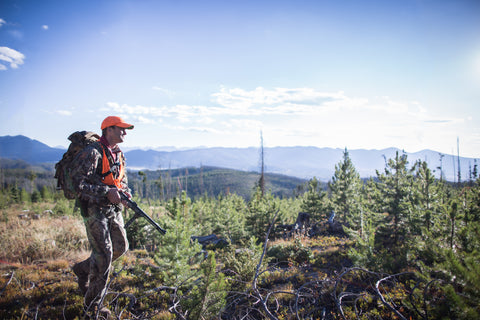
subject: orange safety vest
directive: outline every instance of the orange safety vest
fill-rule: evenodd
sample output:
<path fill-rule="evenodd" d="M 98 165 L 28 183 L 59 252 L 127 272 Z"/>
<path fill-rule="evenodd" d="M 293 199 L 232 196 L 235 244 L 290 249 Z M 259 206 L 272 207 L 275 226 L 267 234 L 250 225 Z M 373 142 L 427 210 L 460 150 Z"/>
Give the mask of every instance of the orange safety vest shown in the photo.
<path fill-rule="evenodd" d="M 115 178 L 112 171 L 111 170 L 110 164 L 105 152 L 105 148 L 102 146 L 103 151 L 102 166 L 102 183 L 112 186 L 114 185 L 120 190 L 124 189 L 121 183 L 124 175 L 124 167 L 123 160 L 122 158 L 119 162 L 119 174 L 117 178 Z"/>

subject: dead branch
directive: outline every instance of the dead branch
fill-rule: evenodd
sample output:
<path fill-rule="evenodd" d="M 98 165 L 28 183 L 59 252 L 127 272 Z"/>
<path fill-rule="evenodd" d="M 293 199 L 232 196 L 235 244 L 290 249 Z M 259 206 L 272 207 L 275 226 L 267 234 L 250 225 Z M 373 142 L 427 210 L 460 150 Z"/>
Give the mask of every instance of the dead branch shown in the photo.
<path fill-rule="evenodd" d="M 267 292 L 265 300 L 266 301 L 268 302 L 269 298 L 272 297 L 274 299 L 276 307 L 276 311 L 278 311 L 280 307 L 280 303 L 279 303 L 277 298 L 274 296 L 277 294 L 287 294 L 294 295 L 297 293 L 289 291 L 284 291 L 280 290 L 278 291 L 273 291 Z"/>
<path fill-rule="evenodd" d="M 66 294 L 65 293 L 64 305 L 62 311 L 63 319 L 65 320 L 67 319 L 65 314 L 67 303 L 67 299 L 68 295 Z M 66 290 L 65 291 L 66 293 Z"/>
<path fill-rule="evenodd" d="M 417 281 L 415 285 L 411 290 L 410 294 L 409 295 L 409 300 L 411 303 L 415 312 L 420 316 L 425 319 L 428 319 L 427 312 L 426 304 L 425 295 L 427 289 L 425 287 L 424 290 L 424 305 L 425 315 L 423 315 L 417 307 L 416 303 L 413 300 L 413 295 L 415 294 L 415 290 L 417 289 L 421 289 L 419 288 L 420 284 L 424 281 Z M 428 284 L 427 287 L 429 286 Z"/>
<path fill-rule="evenodd" d="M 268 317 L 273 320 L 277 320 L 277 318 L 272 314 L 268 308 L 266 299 L 264 299 L 258 289 L 257 284 L 258 278 L 260 274 L 260 269 L 262 265 L 264 257 L 266 253 L 269 235 L 275 222 L 279 210 L 277 210 L 271 222 L 268 230 L 266 234 L 265 240 L 263 248 L 263 251 L 256 269 L 255 275 L 252 284 L 252 288 L 255 293 L 258 297 L 261 303 L 264 310 L 267 314 Z"/>
<path fill-rule="evenodd" d="M 115 294 L 115 296 L 110 303 L 110 304 L 115 306 L 114 307 L 115 313 L 119 319 L 121 319 L 123 314 L 126 309 L 131 310 L 133 309 L 133 307 L 137 301 L 136 297 L 132 294 L 122 292 L 116 293 L 111 292 L 111 294 Z M 129 302 L 126 306 L 122 307 L 120 307 L 120 301 L 119 301 L 121 298 L 125 298 L 129 300 Z"/>
<path fill-rule="evenodd" d="M 360 319 L 361 314 L 360 314 L 361 312 L 362 311 L 357 308 L 358 303 L 361 299 L 365 300 L 367 295 L 368 294 L 364 293 L 362 294 L 361 294 L 355 299 L 354 304 L 355 313 L 357 317 L 357 319 Z"/>
<path fill-rule="evenodd" d="M 0 291 L 0 296 L 2 295 L 5 290 L 12 280 L 14 276 L 14 271 L 12 271 L 12 272 L 9 279 L 5 285 Z"/>
<path fill-rule="evenodd" d="M 403 272 L 405 273 L 401 273 L 388 276 L 378 280 L 375 287 L 377 295 L 378 295 L 384 305 L 386 306 L 400 318 L 400 319 L 407 320 L 400 312 L 389 303 L 386 301 L 384 297 L 380 291 L 379 287 L 382 283 L 383 282 L 390 279 L 393 279 L 399 276 L 409 274 L 414 274 L 411 272 Z"/>
<path fill-rule="evenodd" d="M 180 311 L 177 309 L 180 303 L 181 299 L 182 298 L 178 296 L 178 287 L 176 287 L 173 294 L 172 305 L 168 310 L 173 313 L 180 319 L 186 320 L 188 312 L 184 314 Z"/>
<path fill-rule="evenodd" d="M 424 319 L 428 319 L 428 313 L 427 302 L 427 298 L 428 291 L 431 285 L 432 285 L 436 282 L 443 282 L 443 280 L 439 279 L 433 279 L 435 280 L 431 280 L 426 286 L 424 290 L 423 296 L 423 300 L 425 315 Z"/>
<path fill-rule="evenodd" d="M 41 302 L 40 300 L 40 303 L 37 304 L 35 311 L 34 320 L 37 320 L 38 319 L 38 315 L 40 307 L 44 301 L 44 298 Z"/>
<path fill-rule="evenodd" d="M 378 274 L 365 269 L 363 268 L 356 267 L 352 268 L 349 268 L 344 270 L 336 279 L 334 288 L 333 293 L 334 298 L 337 308 L 340 312 L 340 314 L 344 320 L 347 320 L 343 311 L 342 304 L 342 299 L 348 296 L 350 297 L 353 296 L 358 297 L 358 293 L 345 292 L 341 292 L 339 297 L 338 295 L 337 297 L 338 287 L 342 279 L 346 274 L 351 272 L 358 271 L 363 272 L 371 276 L 378 276 Z"/>
<path fill-rule="evenodd" d="M 321 315 L 321 319 L 325 319 L 327 307 L 324 305 L 319 305 L 319 303 L 322 299 L 324 295 L 330 296 L 330 291 L 327 287 L 334 282 L 330 280 L 315 281 L 307 282 L 297 289 L 295 293 L 294 312 L 298 320 L 302 320 L 299 310 L 306 309 L 306 305 L 314 308 L 304 314 L 303 313 L 303 318 L 311 317 L 313 315 L 318 311 Z M 310 286 L 314 286 L 311 289 Z"/>

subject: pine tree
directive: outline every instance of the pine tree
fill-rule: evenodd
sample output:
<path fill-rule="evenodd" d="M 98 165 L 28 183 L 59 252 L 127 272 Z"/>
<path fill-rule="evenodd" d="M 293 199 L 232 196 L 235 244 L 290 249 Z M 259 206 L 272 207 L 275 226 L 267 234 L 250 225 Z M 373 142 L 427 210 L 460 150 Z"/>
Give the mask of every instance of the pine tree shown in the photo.
<path fill-rule="evenodd" d="M 331 192 L 331 199 L 334 210 L 339 214 L 342 223 L 350 225 L 351 228 L 356 229 L 360 229 L 360 220 L 361 204 L 360 199 L 361 181 L 359 173 L 356 170 L 349 156 L 347 149 L 345 148 L 343 155 L 343 160 L 335 166 L 335 172 L 329 185 Z"/>
<path fill-rule="evenodd" d="M 408 261 L 407 257 L 410 250 L 414 244 L 415 236 L 412 232 L 417 228 L 416 224 L 417 222 L 412 215 L 412 207 L 415 200 L 412 193 L 413 183 L 413 173 L 407 168 L 408 163 L 406 154 L 401 155 L 397 152 L 395 158 L 387 161 L 384 173 L 380 174 L 377 170 L 379 192 L 381 193 L 381 202 L 383 211 L 385 216 L 379 229 L 376 236 L 376 249 L 383 253 L 387 268 L 392 268 L 392 271 L 397 271 L 406 266 Z"/>
<path fill-rule="evenodd" d="M 381 203 L 382 195 L 375 179 L 371 177 L 364 185 L 362 191 L 362 202 L 363 206 L 366 211 L 379 213 L 383 211 Z"/>
<path fill-rule="evenodd" d="M 444 298 L 440 307 L 433 316 L 448 317 L 454 319 L 478 319 L 480 315 L 480 223 L 478 216 L 480 203 L 479 199 L 480 189 L 477 183 L 471 188 L 465 188 L 458 194 L 453 190 L 447 189 L 448 203 L 443 205 L 444 213 L 444 221 L 436 226 L 438 238 L 433 241 L 429 249 L 434 253 L 429 255 L 428 260 L 434 263 L 431 269 L 435 271 L 436 277 L 442 276 L 447 284 L 441 288 L 444 290 Z M 426 257 L 422 255 L 423 261 Z"/>
<path fill-rule="evenodd" d="M 469 238 L 467 247 L 460 248 L 453 250 L 446 250 L 444 254 L 446 260 L 439 267 L 443 270 L 447 270 L 447 276 L 451 282 L 447 287 L 446 297 L 445 302 L 441 309 L 443 316 L 449 316 L 456 319 L 478 319 L 480 316 L 480 233 L 480 226 L 478 223 L 468 227 L 464 232 L 464 236 Z"/>
<path fill-rule="evenodd" d="M 218 201 L 213 213 L 213 229 L 214 233 L 218 233 L 223 237 L 234 243 L 249 236 L 246 230 L 246 205 L 243 198 L 234 194 L 230 194 Z"/>
<path fill-rule="evenodd" d="M 200 244 L 191 242 L 191 236 L 197 234 L 198 229 L 194 220 L 190 212 L 191 206 L 191 201 L 186 195 L 184 191 L 179 197 L 173 198 L 165 205 L 172 219 L 167 221 L 167 233 L 160 238 L 161 243 L 154 256 L 155 262 L 164 270 L 164 278 L 168 285 L 177 285 L 191 278 L 194 273 L 191 267 L 192 260 L 196 258 L 201 250 Z"/>
<path fill-rule="evenodd" d="M 47 186 L 43 186 L 40 191 L 41 196 L 44 201 L 48 201 L 52 199 L 53 197 L 52 193 L 51 192 Z"/>
<path fill-rule="evenodd" d="M 20 203 L 22 202 L 21 195 L 22 190 L 16 185 L 12 185 L 10 188 L 9 193 L 10 197 L 14 203 Z"/>
<path fill-rule="evenodd" d="M 381 269 L 382 260 L 377 257 L 378 252 L 375 247 L 375 237 L 377 236 L 376 231 L 379 225 L 383 225 L 381 219 L 383 216 L 379 213 L 383 212 L 380 202 L 382 195 L 375 180 L 371 177 L 363 186 L 361 190 L 361 195 L 360 200 L 362 204 L 360 207 L 360 226 L 357 230 L 346 227 L 343 228 L 352 240 L 355 246 L 348 251 L 349 257 L 356 266 L 363 267 L 373 270 Z"/>
<path fill-rule="evenodd" d="M 465 215 L 469 223 L 470 222 L 475 222 L 480 223 L 480 179 L 475 182 L 473 187 L 466 190 L 466 204 Z"/>
<path fill-rule="evenodd" d="M 308 189 L 303 196 L 303 200 L 301 208 L 305 212 L 309 213 L 314 221 L 319 221 L 319 220 L 328 218 L 329 211 L 330 205 L 328 199 L 327 194 L 321 187 L 321 183 L 314 176 L 308 183 Z"/>
<path fill-rule="evenodd" d="M 214 234 L 233 243 L 243 238 L 247 237 L 246 224 L 246 218 L 248 211 L 244 199 L 236 194 L 229 194 L 225 196 L 219 196 L 217 199 L 204 197 L 195 201 L 192 205 L 191 213 L 199 227 L 200 235 Z"/>
<path fill-rule="evenodd" d="M 425 227 L 428 233 L 431 227 L 435 222 L 440 211 L 438 197 L 438 192 L 439 190 L 434 176 L 425 161 L 417 161 L 414 167 L 416 171 L 415 177 L 417 192 L 416 197 L 418 201 L 418 209 L 420 212 L 424 227 Z"/>
<path fill-rule="evenodd" d="M 200 265 L 200 274 L 198 278 L 194 283 L 192 289 L 188 294 L 186 298 L 181 300 L 181 302 L 183 309 L 188 310 L 188 319 L 215 319 L 219 314 L 225 304 L 225 300 L 228 292 L 228 284 L 223 273 L 217 271 L 217 266 L 214 252 L 210 252 L 207 258 Z"/>
<path fill-rule="evenodd" d="M 348 254 L 349 258 L 351 259 L 355 266 L 376 269 L 378 260 L 376 256 L 375 243 L 375 223 L 374 219 L 369 219 L 374 216 L 372 215 L 363 221 L 362 222 L 362 226 L 360 230 L 353 230 L 349 228 L 343 228 L 354 242 L 355 246 L 349 249 Z"/>
<path fill-rule="evenodd" d="M 257 187 L 251 199 L 248 203 L 248 211 L 246 219 L 246 225 L 250 234 L 258 238 L 263 240 L 270 225 L 277 209 L 273 200 L 273 196 L 270 192 L 263 195 L 261 189 Z"/>

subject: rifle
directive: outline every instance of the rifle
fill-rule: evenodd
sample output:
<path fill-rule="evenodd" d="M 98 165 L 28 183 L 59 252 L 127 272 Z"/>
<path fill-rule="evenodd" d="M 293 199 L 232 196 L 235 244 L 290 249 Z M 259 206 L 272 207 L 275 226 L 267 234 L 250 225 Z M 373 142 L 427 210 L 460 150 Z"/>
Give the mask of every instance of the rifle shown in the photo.
<path fill-rule="evenodd" d="M 138 206 L 136 202 L 128 198 L 129 197 L 122 192 L 119 192 L 120 195 L 122 200 L 124 200 L 128 203 L 128 207 L 133 210 L 135 214 L 125 225 L 125 229 L 127 229 L 132 222 L 139 217 L 143 217 L 163 235 L 167 232 L 167 231 L 160 226 L 149 216 L 140 208 Z"/>

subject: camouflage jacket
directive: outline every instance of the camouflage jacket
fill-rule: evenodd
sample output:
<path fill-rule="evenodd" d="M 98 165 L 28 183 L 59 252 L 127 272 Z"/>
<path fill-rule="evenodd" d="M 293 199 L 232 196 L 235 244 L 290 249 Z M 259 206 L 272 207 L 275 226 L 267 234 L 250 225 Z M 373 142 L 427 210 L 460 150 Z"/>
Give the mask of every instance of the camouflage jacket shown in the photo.
<path fill-rule="evenodd" d="M 98 141 L 91 144 L 79 153 L 74 161 L 74 167 L 72 170 L 72 179 L 80 201 L 103 206 L 108 206 L 112 204 L 107 198 L 109 187 L 101 181 L 102 171 L 103 148 L 100 142 Z M 128 185 L 126 170 L 121 182 L 123 191 L 129 192 Z M 124 159 L 124 155 L 117 146 L 116 152 L 118 159 Z M 109 157 L 109 162 L 111 167 L 114 168 L 113 159 Z M 118 172 L 114 172 L 118 177 Z M 110 151 L 106 150 L 107 154 Z"/>

